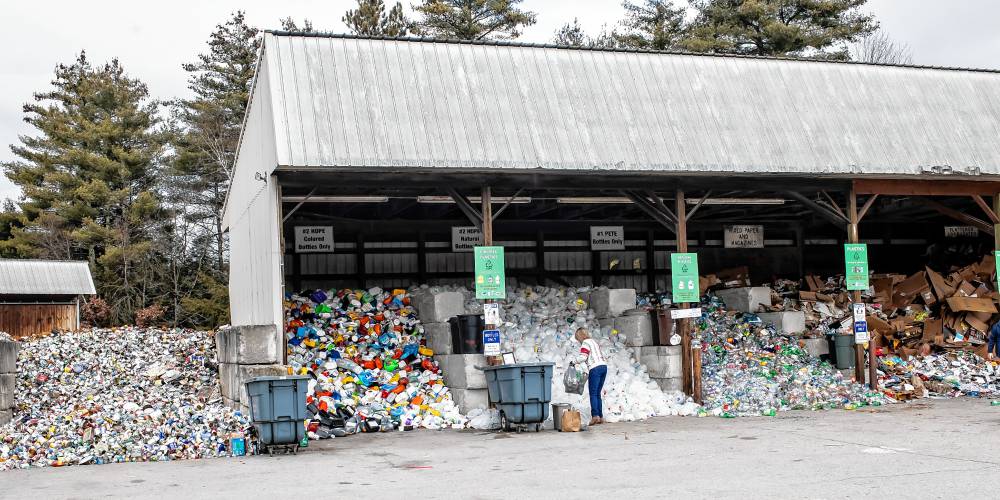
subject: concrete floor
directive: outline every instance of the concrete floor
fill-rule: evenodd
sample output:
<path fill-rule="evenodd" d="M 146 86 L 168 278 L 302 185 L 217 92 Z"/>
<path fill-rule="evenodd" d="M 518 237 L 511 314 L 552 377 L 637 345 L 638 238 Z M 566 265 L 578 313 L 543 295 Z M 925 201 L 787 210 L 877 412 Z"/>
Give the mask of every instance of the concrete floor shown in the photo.
<path fill-rule="evenodd" d="M 473 431 L 422 431 L 354 436 L 315 444 L 297 456 L 255 457 L 162 463 L 120 464 L 0 472 L 0 498 L 352 498 L 375 499 L 402 498 L 888 498 L 995 498 L 1000 485 L 1000 407 L 991 407 L 988 400 L 924 400 L 863 411 L 788 412 L 773 418 L 658 418 L 639 423 L 606 424 L 581 433 L 503 434 Z"/>

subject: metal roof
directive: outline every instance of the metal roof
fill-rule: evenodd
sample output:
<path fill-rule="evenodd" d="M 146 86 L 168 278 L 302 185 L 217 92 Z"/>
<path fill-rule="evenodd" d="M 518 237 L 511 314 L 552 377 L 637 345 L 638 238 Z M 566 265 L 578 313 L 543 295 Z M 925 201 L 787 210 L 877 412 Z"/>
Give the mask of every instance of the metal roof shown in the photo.
<path fill-rule="evenodd" d="M 429 40 L 315 36 L 273 32 L 265 35 L 260 78 L 267 78 L 279 167 L 404 168 L 596 170 L 625 172 L 718 173 L 854 176 L 899 176 L 927 174 L 998 177 L 1000 169 L 1000 73 L 982 71 L 834 63 L 820 61 L 578 49 L 510 44 L 445 43 Z"/>
<path fill-rule="evenodd" d="M 0 295 L 91 295 L 96 293 L 88 264 L 84 261 L 61 261 L 39 260 L 0 259 Z"/>

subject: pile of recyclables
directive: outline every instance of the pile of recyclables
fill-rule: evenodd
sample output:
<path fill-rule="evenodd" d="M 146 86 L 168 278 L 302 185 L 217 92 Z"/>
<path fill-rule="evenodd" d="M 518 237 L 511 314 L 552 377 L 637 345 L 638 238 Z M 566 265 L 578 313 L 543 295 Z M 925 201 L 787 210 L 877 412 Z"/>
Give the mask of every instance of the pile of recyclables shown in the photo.
<path fill-rule="evenodd" d="M 311 375 L 307 408 L 312 417 L 308 423 L 309 438 L 316 439 L 343 436 L 356 433 L 424 428 L 435 429 L 464 427 L 467 421 L 458 409 L 443 381 L 432 351 L 422 344 L 423 328 L 404 289 L 387 290 L 372 288 L 368 290 L 317 290 L 302 294 L 288 294 L 285 301 L 288 362 L 292 374 Z"/>
<path fill-rule="evenodd" d="M 0 428 L 0 469 L 87 464 L 205 458 L 228 455 L 227 442 L 231 435 L 245 430 L 248 422 L 243 415 L 223 406 L 218 391 L 218 374 L 211 361 L 214 357 L 214 340 L 210 333 L 179 329 L 166 330 L 127 327 L 56 334 L 22 342 L 17 363 L 16 398 L 12 422 Z"/>

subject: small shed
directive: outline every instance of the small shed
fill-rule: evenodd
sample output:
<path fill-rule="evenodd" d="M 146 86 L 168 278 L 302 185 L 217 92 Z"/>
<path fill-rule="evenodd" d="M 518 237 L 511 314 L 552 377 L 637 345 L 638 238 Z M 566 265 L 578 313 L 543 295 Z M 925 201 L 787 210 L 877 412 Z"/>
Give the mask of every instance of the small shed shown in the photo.
<path fill-rule="evenodd" d="M 5 331 L 15 338 L 29 337 L 57 330 L 77 330 L 80 326 L 80 300 L 82 295 L 94 295 L 96 291 L 87 261 L 67 261 L 0 259 L 0 331 Z"/>

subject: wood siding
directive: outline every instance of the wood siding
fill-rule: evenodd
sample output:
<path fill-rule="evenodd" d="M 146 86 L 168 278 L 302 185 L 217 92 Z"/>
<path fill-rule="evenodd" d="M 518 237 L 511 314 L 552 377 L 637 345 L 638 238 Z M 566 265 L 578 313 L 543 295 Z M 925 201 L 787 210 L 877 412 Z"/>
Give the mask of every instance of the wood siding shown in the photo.
<path fill-rule="evenodd" d="M 74 330 L 78 328 L 77 321 L 77 312 L 75 304 L 6 304 L 0 303 L 0 331 L 5 331 L 15 338 L 31 337 L 57 330 Z"/>

